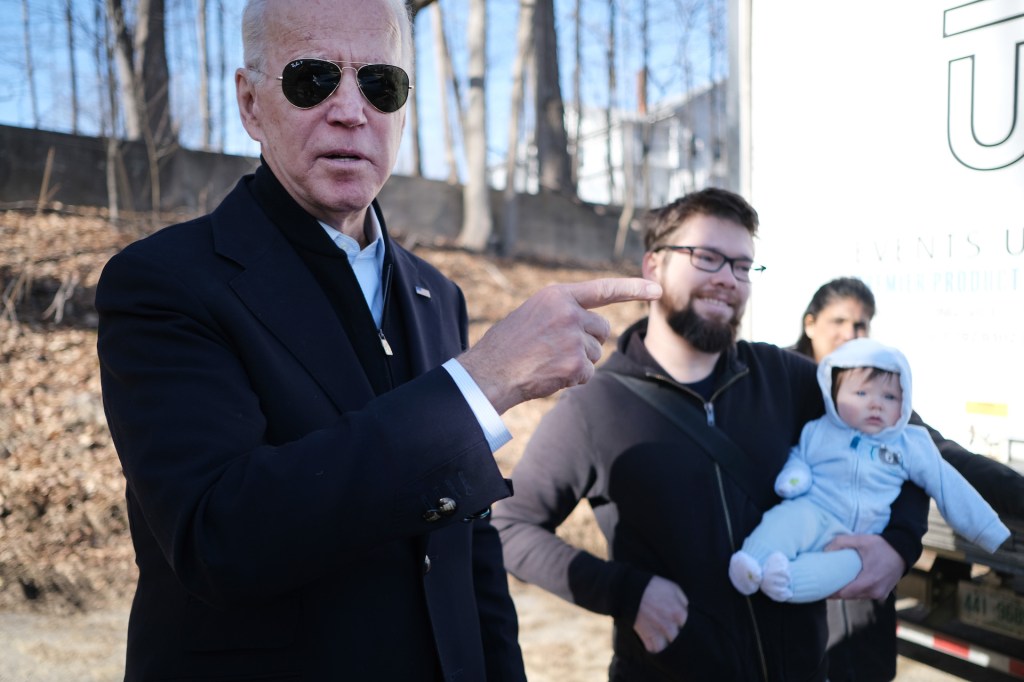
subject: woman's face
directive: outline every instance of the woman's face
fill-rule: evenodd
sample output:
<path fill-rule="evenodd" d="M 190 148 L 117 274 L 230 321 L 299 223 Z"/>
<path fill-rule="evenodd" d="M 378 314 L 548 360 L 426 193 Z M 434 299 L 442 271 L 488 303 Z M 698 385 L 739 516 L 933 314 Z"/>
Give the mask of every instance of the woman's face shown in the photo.
<path fill-rule="evenodd" d="M 804 318 L 804 331 L 811 341 L 815 362 L 820 362 L 825 357 L 844 343 L 855 338 L 868 337 L 870 330 L 870 319 L 863 304 L 853 296 L 831 300 L 816 316 L 809 314 Z"/>

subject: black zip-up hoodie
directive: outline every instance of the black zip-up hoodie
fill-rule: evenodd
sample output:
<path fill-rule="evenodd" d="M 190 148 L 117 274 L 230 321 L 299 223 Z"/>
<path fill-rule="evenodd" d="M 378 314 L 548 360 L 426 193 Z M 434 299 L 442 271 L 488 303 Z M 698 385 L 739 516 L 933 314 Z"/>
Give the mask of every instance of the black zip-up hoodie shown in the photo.
<path fill-rule="evenodd" d="M 683 392 L 695 410 L 724 432 L 749 456 L 767 495 L 804 423 L 824 413 L 813 362 L 772 345 L 740 341 L 720 358 L 709 400 L 670 379 L 648 353 L 642 342 L 647 327 L 643 319 L 622 335 L 617 349 L 588 384 L 569 390 L 540 423 L 513 474 L 516 495 L 495 505 L 494 524 L 501 532 L 506 566 L 511 573 L 594 612 L 615 618 L 613 680 L 824 681 L 827 632 L 823 602 L 799 605 L 775 603 L 759 593 L 747 598 L 732 588 L 727 573 L 729 558 L 764 513 L 689 436 L 615 379 L 610 372 L 644 378 Z M 644 589 L 654 574 L 678 583 L 689 599 L 689 619 L 678 637 L 660 654 L 648 654 L 632 628 Z M 911 566 L 919 554 L 927 515 L 927 499 L 919 490 L 894 504 L 892 522 L 883 535 Z M 588 499 L 609 547 L 607 561 L 569 545 L 553 533 L 581 499 Z"/>

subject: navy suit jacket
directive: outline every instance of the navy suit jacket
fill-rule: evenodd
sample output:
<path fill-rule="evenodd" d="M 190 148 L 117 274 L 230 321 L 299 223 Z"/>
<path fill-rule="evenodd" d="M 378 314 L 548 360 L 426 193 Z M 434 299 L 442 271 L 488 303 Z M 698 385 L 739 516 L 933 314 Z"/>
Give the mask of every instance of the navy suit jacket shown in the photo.
<path fill-rule="evenodd" d="M 441 364 L 467 347 L 467 314 L 461 290 L 425 262 L 391 243 L 395 267 L 392 291 L 403 312 L 413 379 L 376 397 L 326 294 L 287 239 L 259 207 L 244 179 L 212 214 L 162 230 L 126 248 L 106 265 L 97 290 L 102 390 L 109 426 L 126 478 L 128 513 L 140 573 L 128 631 L 126 679 L 477 680 L 524 680 L 514 608 L 509 597 L 499 541 L 488 521 L 467 518 L 510 493 L 469 406 Z M 456 509 L 431 515 L 442 496 L 455 501 Z"/>

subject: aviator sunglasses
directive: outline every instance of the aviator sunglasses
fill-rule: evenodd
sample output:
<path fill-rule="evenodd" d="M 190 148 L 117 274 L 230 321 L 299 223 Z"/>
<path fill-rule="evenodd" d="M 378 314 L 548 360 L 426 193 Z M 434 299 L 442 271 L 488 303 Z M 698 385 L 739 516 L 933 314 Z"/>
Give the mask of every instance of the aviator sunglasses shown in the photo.
<path fill-rule="evenodd" d="M 332 95 L 339 86 L 343 71 L 349 69 L 355 70 L 358 87 L 363 96 L 374 108 L 383 113 L 393 113 L 400 109 L 408 99 L 409 90 L 414 87 L 410 85 L 408 74 L 400 67 L 388 64 L 370 64 L 351 62 L 336 62 L 315 58 L 300 58 L 287 63 L 278 79 L 282 82 L 282 93 L 290 103 L 300 109 L 308 109 L 316 106 Z"/>

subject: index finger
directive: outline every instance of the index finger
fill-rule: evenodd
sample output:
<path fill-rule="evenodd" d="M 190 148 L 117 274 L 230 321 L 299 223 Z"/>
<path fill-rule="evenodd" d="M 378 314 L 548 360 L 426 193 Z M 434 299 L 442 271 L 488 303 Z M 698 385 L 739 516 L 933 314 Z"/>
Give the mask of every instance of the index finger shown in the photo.
<path fill-rule="evenodd" d="M 565 285 L 580 306 L 587 309 L 595 308 L 614 303 L 629 301 L 649 301 L 659 298 L 662 293 L 661 286 L 651 280 L 635 277 L 625 277 L 621 278 L 603 278 Z"/>

